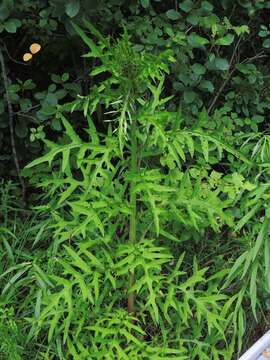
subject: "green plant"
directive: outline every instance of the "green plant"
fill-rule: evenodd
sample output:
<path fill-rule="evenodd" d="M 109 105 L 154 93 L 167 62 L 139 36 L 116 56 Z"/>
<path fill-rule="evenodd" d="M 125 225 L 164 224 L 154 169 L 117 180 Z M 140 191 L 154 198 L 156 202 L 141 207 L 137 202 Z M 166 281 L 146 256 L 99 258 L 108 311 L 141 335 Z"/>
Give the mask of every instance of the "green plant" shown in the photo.
<path fill-rule="evenodd" d="M 172 97 L 162 98 L 163 86 L 169 63 L 174 60 L 169 50 L 157 56 L 135 51 L 126 31 L 118 41 L 112 43 L 87 22 L 87 26 L 97 39 L 96 43 L 76 25 L 74 26 L 91 51 L 85 56 L 98 58 L 101 64 L 92 71 L 92 77 L 104 73 L 104 79 L 94 87 L 90 95 L 58 107 L 57 117 L 66 129 L 63 138 L 57 143 L 44 139 L 48 152 L 28 165 L 27 170 L 48 164 L 53 171 L 45 173 L 36 180 L 46 191 L 48 200 L 40 210 L 52 213 L 54 268 L 49 278 L 54 285 L 45 289 L 42 297 L 40 315 L 32 320 L 31 335 L 43 330 L 48 331 L 48 344 L 57 352 L 59 359 L 69 354 L 75 358 L 86 358 L 91 353 L 94 358 L 117 356 L 124 359 L 136 355 L 138 359 L 147 357 L 147 351 L 155 351 L 155 357 L 166 358 L 171 353 L 171 358 L 214 359 L 224 356 L 228 359 L 233 355 L 239 320 L 239 294 L 229 296 L 221 291 L 221 285 L 229 269 L 216 273 L 207 268 L 199 269 L 197 260 L 188 255 L 185 263 L 182 244 L 187 240 L 180 235 L 187 228 L 192 240 L 196 233 L 202 236 L 208 227 L 217 233 L 223 225 L 233 226 L 233 217 L 229 210 L 240 191 L 250 191 L 253 187 L 236 173 L 223 178 L 221 173 L 209 172 L 209 160 L 212 156 L 223 157 L 226 152 L 249 164 L 245 156 L 227 144 L 216 133 L 182 127 L 182 113 L 165 110 L 165 105 Z M 76 133 L 63 112 L 82 110 L 88 126 Z M 99 105 L 103 107 L 109 124 L 105 134 L 100 134 L 92 122 Z M 194 163 L 189 168 L 184 169 L 188 159 Z M 225 337 L 228 331 L 231 335 L 228 344 Z M 154 347 L 162 344 L 162 350 Z"/>
<path fill-rule="evenodd" d="M 21 358 L 22 348 L 20 345 L 21 338 L 20 335 L 19 330 L 16 323 L 12 318 L 14 317 L 14 309 L 10 308 L 9 310 L 1 310 L 0 317 L 0 331 L 1 337 L 0 354 L 1 358 L 9 360 L 9 359 L 20 360 Z"/>

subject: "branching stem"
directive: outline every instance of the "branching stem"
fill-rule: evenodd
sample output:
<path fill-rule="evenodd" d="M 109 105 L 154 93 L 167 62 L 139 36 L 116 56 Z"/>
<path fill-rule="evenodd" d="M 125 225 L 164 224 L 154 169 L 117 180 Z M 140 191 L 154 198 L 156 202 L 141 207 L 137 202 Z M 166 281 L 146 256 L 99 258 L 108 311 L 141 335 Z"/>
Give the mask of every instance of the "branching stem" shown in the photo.
<path fill-rule="evenodd" d="M 131 181 L 130 188 L 130 203 L 131 211 L 129 229 L 129 241 L 130 245 L 135 245 L 137 240 L 136 226 L 137 220 L 137 199 L 135 191 L 135 181 Z M 137 172 L 138 160 L 138 156 L 137 151 L 138 153 L 137 134 L 137 126 L 136 119 L 132 117 L 131 128 L 131 170 L 132 174 L 136 174 Z M 129 291 L 128 299 L 128 312 L 133 314 L 134 310 L 134 302 L 135 298 L 134 293 Z M 131 271 L 129 281 L 129 290 L 131 289 L 135 282 L 135 273 Z"/>

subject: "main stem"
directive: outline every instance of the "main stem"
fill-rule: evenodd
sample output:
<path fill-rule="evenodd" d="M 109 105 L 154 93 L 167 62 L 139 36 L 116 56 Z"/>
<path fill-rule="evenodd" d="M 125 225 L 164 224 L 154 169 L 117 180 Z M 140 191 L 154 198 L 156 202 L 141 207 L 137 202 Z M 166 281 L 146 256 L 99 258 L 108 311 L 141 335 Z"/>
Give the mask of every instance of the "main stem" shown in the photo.
<path fill-rule="evenodd" d="M 136 233 L 137 211 L 137 199 L 135 191 L 135 181 L 131 181 L 130 188 L 130 204 L 131 212 L 130 216 L 129 233 L 129 245 L 136 245 Z M 137 174 L 138 158 L 138 151 L 137 136 L 136 132 L 137 126 L 136 120 L 132 117 L 131 128 L 131 170 L 132 174 Z M 129 291 L 128 298 L 128 312 L 133 314 L 134 310 L 134 302 L 135 298 L 134 293 Z M 135 276 L 134 272 L 130 272 L 129 279 L 129 289 L 131 289 L 135 282 Z"/>

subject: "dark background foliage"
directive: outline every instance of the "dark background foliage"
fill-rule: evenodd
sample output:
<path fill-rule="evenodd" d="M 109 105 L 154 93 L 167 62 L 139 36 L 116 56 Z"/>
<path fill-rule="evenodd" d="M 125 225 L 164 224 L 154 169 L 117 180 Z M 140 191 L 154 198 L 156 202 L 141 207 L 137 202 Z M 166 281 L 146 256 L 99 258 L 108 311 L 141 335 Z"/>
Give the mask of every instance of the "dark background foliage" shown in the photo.
<path fill-rule="evenodd" d="M 269 89 L 268 58 L 270 43 L 268 20 L 270 13 L 270 1 L 193 1 L 189 0 L 177 2 L 173 1 L 115 1 L 103 2 L 71 0 L 66 2 L 60 1 L 2 1 L 0 15 L 1 46 L 3 50 L 10 86 L 11 98 L 14 114 L 15 140 L 19 162 L 21 168 L 31 159 L 42 152 L 41 144 L 37 141 L 29 141 L 31 133 L 35 131 L 44 131 L 56 137 L 61 130 L 60 122 L 51 118 L 55 111 L 55 105 L 75 99 L 78 94 L 83 95 L 87 94 L 93 85 L 89 79 L 89 70 L 96 64 L 81 57 L 85 50 L 70 24 L 70 20 L 80 24 L 83 17 L 87 18 L 103 32 L 115 37 L 121 32 L 122 26 L 126 26 L 137 49 L 157 52 L 172 48 L 176 61 L 173 65 L 165 87 L 176 95 L 171 103 L 171 108 L 180 108 L 188 120 L 188 126 L 195 125 L 198 120 L 198 113 L 204 109 L 214 115 L 203 126 L 213 129 L 222 129 L 230 137 L 233 132 L 240 133 L 267 129 L 267 113 L 269 109 Z M 1 151 L 0 173 L 6 178 L 17 175 L 12 160 L 8 124 L 7 106 L 2 83 L 2 99 L 0 103 Z M 22 63 L 22 57 L 33 41 L 41 44 L 43 50 L 29 63 Z M 79 126 L 75 115 L 74 122 Z"/>

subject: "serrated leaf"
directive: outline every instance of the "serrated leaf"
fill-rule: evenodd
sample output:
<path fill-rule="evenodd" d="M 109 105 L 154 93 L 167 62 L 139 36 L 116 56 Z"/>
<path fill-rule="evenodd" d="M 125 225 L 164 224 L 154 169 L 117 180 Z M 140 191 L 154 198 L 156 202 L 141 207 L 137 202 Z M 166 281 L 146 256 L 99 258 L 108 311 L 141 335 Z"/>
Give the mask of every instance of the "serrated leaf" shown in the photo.
<path fill-rule="evenodd" d="M 80 138 L 76 133 L 73 128 L 67 120 L 63 115 L 61 115 L 61 119 L 66 130 L 66 133 L 74 143 L 79 144 L 81 143 L 81 139 Z"/>
<path fill-rule="evenodd" d="M 203 154 L 204 157 L 206 162 L 210 161 L 209 160 L 209 145 L 207 139 L 201 138 L 200 141 L 201 141 L 201 145 Z"/>
<path fill-rule="evenodd" d="M 68 246 L 64 245 L 64 247 L 69 256 L 72 257 L 73 261 L 73 264 L 77 266 L 80 269 L 86 273 L 90 273 L 90 268 L 87 264 L 72 248 Z"/>
<path fill-rule="evenodd" d="M 64 174 L 65 172 L 65 171 L 69 169 L 69 165 L 70 149 L 68 148 L 66 149 L 62 152 L 62 155 L 63 157 L 61 170 Z"/>

